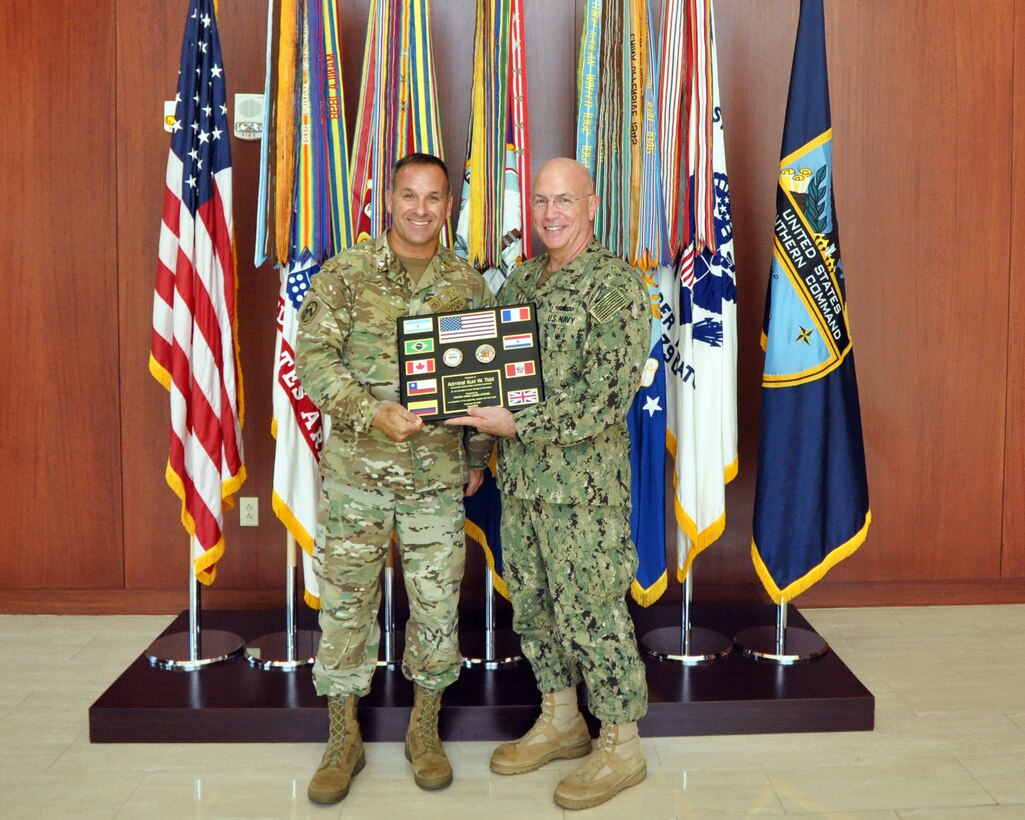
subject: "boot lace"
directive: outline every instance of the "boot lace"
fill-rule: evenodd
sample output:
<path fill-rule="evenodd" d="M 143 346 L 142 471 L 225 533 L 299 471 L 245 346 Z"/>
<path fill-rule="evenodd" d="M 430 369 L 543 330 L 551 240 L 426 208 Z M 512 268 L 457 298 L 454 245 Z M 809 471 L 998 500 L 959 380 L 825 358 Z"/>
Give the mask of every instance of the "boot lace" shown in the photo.
<path fill-rule="evenodd" d="M 437 727 L 438 716 L 440 705 L 440 698 L 438 694 L 428 690 L 424 690 L 420 706 L 420 712 L 418 716 L 418 733 L 425 752 L 440 752 L 441 748 Z"/>
<path fill-rule="evenodd" d="M 595 778 L 605 766 L 607 757 L 615 743 L 612 728 L 602 724 L 595 747 L 587 763 L 578 771 L 577 776 L 582 780 L 589 781 Z"/>
<path fill-rule="evenodd" d="M 326 765 L 337 764 L 342 758 L 348 735 L 348 723 L 346 719 L 346 701 L 331 698 L 328 704 L 330 731 L 327 744 L 322 762 L 322 766 Z"/>
<path fill-rule="evenodd" d="M 555 702 L 554 697 L 547 693 L 542 695 L 541 708 L 541 713 L 538 718 L 529 730 L 520 740 L 520 742 L 526 742 L 532 739 L 542 732 L 553 723 L 555 711 Z"/>

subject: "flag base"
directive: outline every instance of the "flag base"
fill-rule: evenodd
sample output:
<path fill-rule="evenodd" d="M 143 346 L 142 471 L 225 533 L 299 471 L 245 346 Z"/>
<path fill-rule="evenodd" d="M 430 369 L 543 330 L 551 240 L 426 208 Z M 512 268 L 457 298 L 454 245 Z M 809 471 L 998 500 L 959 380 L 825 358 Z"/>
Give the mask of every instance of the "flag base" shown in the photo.
<path fill-rule="evenodd" d="M 163 670 L 178 671 L 194 671 L 204 667 L 232 660 L 243 652 L 245 644 L 239 635 L 230 632 L 215 630 L 203 630 L 196 635 L 194 652 L 190 639 L 190 632 L 186 631 L 173 633 L 156 639 L 146 650 L 146 658 L 150 665 Z"/>
<path fill-rule="evenodd" d="M 523 659 L 519 638 L 511 629 L 494 629 L 481 631 L 471 631 L 460 634 L 460 646 L 463 656 L 462 665 L 467 668 L 478 667 L 491 670 L 517 663 Z"/>
<path fill-rule="evenodd" d="M 683 628 L 673 626 L 660 628 L 647 633 L 642 638 L 640 642 L 644 652 L 662 662 L 672 662 L 693 665 L 710 662 L 731 653 L 733 646 L 731 640 L 720 632 L 700 627 L 691 627 L 688 635 Z"/>
<path fill-rule="evenodd" d="M 818 633 L 796 627 L 788 627 L 784 630 L 785 636 L 781 648 L 777 639 L 779 632 L 776 626 L 761 626 L 747 629 L 734 636 L 734 642 L 744 654 L 758 660 L 769 661 L 784 665 L 807 661 L 821 656 L 830 650 L 828 644 Z"/>
<path fill-rule="evenodd" d="M 264 670 L 289 671 L 311 665 L 315 658 L 321 633 L 308 630 L 297 630 L 292 637 L 285 631 L 263 635 L 249 642 L 246 647 L 245 654 L 247 662 L 255 668 Z M 293 636 L 295 641 L 289 641 Z"/>
<path fill-rule="evenodd" d="M 94 743 L 324 743 L 329 733 L 324 698 L 316 694 L 309 666 L 288 674 L 261 671 L 243 662 L 229 663 L 184 675 L 157 670 L 140 653 L 89 708 L 89 740 Z M 866 731 L 873 729 L 875 699 L 834 650 L 810 663 L 784 665 L 759 661 L 738 650 L 712 663 L 694 666 L 662 662 L 642 652 L 648 686 L 648 714 L 637 723 L 643 737 Z M 517 663 L 493 671 L 480 666 L 465 668 L 446 692 L 440 720 L 441 736 L 447 741 L 504 741 L 519 738 L 536 722 L 541 698 L 529 663 Z M 374 674 L 370 693 L 359 701 L 361 732 L 365 742 L 402 742 L 407 732 L 414 687 L 398 670 L 379 667 Z M 730 637 L 755 624 L 772 623 L 772 605 L 698 603 L 694 619 Z M 280 629 L 280 613 L 270 610 L 231 611 L 211 610 L 205 614 L 212 628 L 228 630 L 248 639 Z M 631 607 L 638 636 L 663 627 L 679 628 L 679 604 Z M 459 621 L 469 631 L 483 632 L 484 618 L 480 610 L 463 610 Z M 298 627 L 316 631 L 317 613 L 304 608 L 298 613 Z M 183 632 L 189 621 L 185 611 L 163 633 Z M 796 627 L 814 629 L 792 605 L 789 618 Z M 503 610 L 497 617 L 499 631 L 511 628 L 509 611 Z M 405 620 L 405 610 L 398 611 L 399 621 Z"/>

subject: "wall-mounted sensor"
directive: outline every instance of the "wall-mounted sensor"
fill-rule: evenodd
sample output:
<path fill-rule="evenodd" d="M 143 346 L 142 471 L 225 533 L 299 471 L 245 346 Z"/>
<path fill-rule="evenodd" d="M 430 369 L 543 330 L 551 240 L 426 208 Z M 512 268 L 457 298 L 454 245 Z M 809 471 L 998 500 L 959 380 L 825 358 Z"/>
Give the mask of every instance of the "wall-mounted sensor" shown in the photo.
<path fill-rule="evenodd" d="M 257 94 L 237 93 L 235 96 L 233 133 L 238 139 L 257 140 L 261 138 L 263 130 L 264 106 L 264 94 Z"/>

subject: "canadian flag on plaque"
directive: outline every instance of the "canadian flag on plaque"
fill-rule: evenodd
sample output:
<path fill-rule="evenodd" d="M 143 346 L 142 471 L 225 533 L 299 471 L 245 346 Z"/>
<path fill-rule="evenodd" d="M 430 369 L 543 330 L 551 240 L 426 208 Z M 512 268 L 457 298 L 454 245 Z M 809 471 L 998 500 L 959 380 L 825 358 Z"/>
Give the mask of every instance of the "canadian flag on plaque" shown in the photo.
<path fill-rule="evenodd" d="M 416 375 L 435 372 L 435 363 L 432 357 L 427 359 L 421 359 L 411 360 L 406 362 L 405 371 L 406 375 Z"/>

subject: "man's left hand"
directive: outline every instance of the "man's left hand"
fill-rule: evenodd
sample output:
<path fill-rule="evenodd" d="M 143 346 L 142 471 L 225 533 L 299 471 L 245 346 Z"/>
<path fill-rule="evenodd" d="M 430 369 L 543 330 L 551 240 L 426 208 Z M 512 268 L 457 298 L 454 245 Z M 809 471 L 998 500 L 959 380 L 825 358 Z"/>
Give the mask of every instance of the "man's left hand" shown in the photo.
<path fill-rule="evenodd" d="M 451 426 L 474 426 L 481 432 L 492 435 L 512 438 L 517 435 L 516 423 L 512 413 L 504 407 L 493 406 L 491 407 L 472 407 L 467 410 L 467 415 L 446 420 L 445 424 Z"/>
<path fill-rule="evenodd" d="M 473 496 L 482 485 L 484 477 L 482 468 L 469 468 L 468 475 L 468 480 L 464 490 L 464 497 Z"/>

